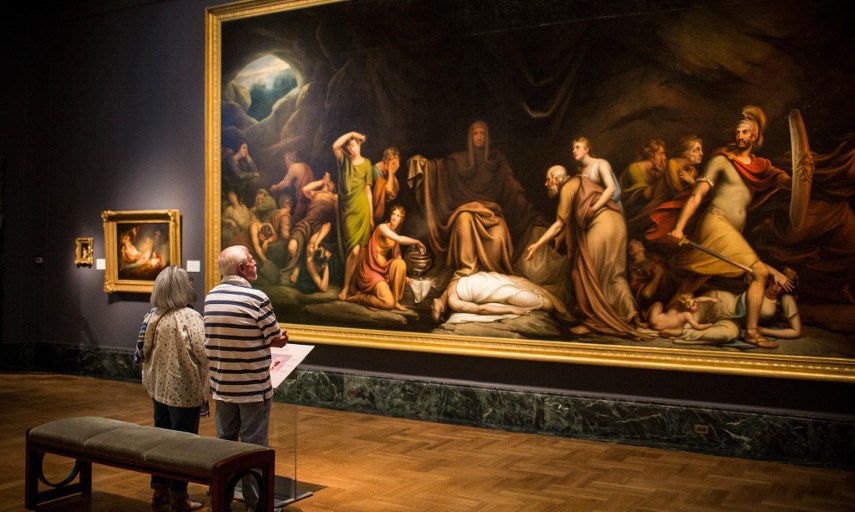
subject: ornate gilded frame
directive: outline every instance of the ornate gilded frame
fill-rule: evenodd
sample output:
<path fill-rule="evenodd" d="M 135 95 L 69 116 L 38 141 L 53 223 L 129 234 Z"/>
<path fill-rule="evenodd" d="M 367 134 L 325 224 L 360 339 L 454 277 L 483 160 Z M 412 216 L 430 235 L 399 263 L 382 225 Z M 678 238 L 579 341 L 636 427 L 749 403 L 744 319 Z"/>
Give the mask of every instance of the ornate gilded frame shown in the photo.
<path fill-rule="evenodd" d="M 108 293 L 123 292 L 151 293 L 156 275 L 160 269 L 170 265 L 181 265 L 181 247 L 180 214 L 178 209 L 161 210 L 109 211 L 102 212 L 106 266 L 105 272 L 104 291 Z M 166 250 L 155 251 L 157 255 L 148 254 L 144 256 L 150 263 L 151 271 L 141 278 L 134 275 L 127 275 L 122 266 L 122 234 L 133 228 L 155 229 L 160 235 L 157 246 L 153 249 L 165 246 Z M 164 233 L 166 239 L 162 240 Z"/>
<path fill-rule="evenodd" d="M 75 264 L 78 266 L 92 266 L 94 261 L 93 255 L 94 249 L 94 237 L 76 237 L 75 258 Z"/>
<path fill-rule="evenodd" d="M 849 358 L 778 355 L 768 351 L 751 353 L 720 351 L 706 351 L 683 348 L 646 347 L 641 343 L 621 345 L 562 341 L 526 340 L 487 337 L 439 336 L 434 334 L 354 328 L 329 327 L 320 325 L 284 324 L 292 340 L 311 343 L 354 347 L 567 363 L 786 378 L 855 382 L 855 361 Z M 208 290 L 218 283 L 217 257 L 221 249 L 220 227 L 221 223 L 221 84 L 222 26 L 224 22 L 333 3 L 325 0 L 252 0 L 211 8 L 206 11 L 206 120 L 205 124 L 206 144 L 206 195 L 205 285 Z"/>

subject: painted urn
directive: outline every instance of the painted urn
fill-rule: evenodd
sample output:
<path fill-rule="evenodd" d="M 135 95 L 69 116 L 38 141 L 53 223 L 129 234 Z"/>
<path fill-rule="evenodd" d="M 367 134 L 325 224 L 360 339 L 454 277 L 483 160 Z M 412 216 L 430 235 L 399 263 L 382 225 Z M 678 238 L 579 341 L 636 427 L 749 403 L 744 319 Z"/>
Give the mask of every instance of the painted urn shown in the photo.
<path fill-rule="evenodd" d="M 406 251 L 405 260 L 409 273 L 413 275 L 416 279 L 420 278 L 431 268 L 433 261 L 432 256 L 428 253 L 419 249 L 418 246 L 413 245 Z"/>

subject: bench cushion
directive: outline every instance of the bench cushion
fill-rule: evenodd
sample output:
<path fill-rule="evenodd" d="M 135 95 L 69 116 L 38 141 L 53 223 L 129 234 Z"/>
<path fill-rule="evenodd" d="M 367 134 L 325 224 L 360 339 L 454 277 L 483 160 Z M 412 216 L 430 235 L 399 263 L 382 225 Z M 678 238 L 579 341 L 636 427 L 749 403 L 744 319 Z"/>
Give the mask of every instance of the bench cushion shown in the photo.
<path fill-rule="evenodd" d="M 198 437 L 196 434 L 160 428 L 133 425 L 129 427 L 117 429 L 95 435 L 88 439 L 83 446 L 85 455 L 106 457 L 133 463 L 145 463 L 147 452 L 164 445 L 168 447 L 179 442 Z"/>
<path fill-rule="evenodd" d="M 29 433 L 30 441 L 43 446 L 50 446 L 59 449 L 81 451 L 88 456 L 104 458 L 140 465 L 150 465 L 198 474 L 210 474 L 215 464 L 236 455 L 269 449 L 258 445 L 199 436 L 195 434 L 147 426 L 99 417 L 74 417 L 49 422 L 31 429 Z"/>
<path fill-rule="evenodd" d="M 49 422 L 30 429 L 28 439 L 37 444 L 55 446 L 59 448 L 83 447 L 90 438 L 110 431 L 138 426 L 132 423 L 99 417 L 85 416 L 62 419 Z"/>
<path fill-rule="evenodd" d="M 185 471 L 204 474 L 210 472 L 216 463 L 236 455 L 257 451 L 264 451 L 269 449 L 262 446 L 239 442 L 199 436 L 160 446 L 148 451 L 145 456 L 145 463 L 150 464 L 164 465 L 170 467 L 178 467 Z"/>

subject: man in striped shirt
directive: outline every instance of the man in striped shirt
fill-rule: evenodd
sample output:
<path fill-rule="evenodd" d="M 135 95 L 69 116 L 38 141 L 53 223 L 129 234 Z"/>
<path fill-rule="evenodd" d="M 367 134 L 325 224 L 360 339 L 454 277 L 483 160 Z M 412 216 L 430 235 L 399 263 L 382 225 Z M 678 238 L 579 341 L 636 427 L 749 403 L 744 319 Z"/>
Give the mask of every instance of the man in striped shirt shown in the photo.
<path fill-rule="evenodd" d="M 242 246 L 231 246 L 221 252 L 217 263 L 223 280 L 206 295 L 204 313 L 206 342 L 206 352 L 210 362 L 210 376 L 212 395 L 216 402 L 216 426 L 218 438 L 268 446 L 269 421 L 274 391 L 270 382 L 271 347 L 283 347 L 287 341 L 287 333 L 280 328 L 269 299 L 264 292 L 252 288 L 251 283 L 257 279 L 256 263 L 247 248 Z M 242 491 L 248 510 L 254 510 L 258 499 L 257 481 L 252 477 L 243 479 Z"/>

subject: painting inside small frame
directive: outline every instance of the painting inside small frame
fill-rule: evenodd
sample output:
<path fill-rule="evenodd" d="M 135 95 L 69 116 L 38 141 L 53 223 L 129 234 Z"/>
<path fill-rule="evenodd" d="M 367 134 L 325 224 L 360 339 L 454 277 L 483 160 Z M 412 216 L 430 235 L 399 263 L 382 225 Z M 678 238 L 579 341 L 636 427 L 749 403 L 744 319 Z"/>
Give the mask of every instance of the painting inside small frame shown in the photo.
<path fill-rule="evenodd" d="M 94 261 L 93 253 L 94 249 L 94 237 L 76 237 L 75 262 L 76 266 L 92 266 Z"/>
<path fill-rule="evenodd" d="M 104 228 L 106 265 L 104 287 L 105 292 L 128 292 L 151 293 L 156 277 L 166 267 L 172 265 L 180 265 L 181 255 L 180 214 L 178 209 L 161 210 L 111 211 L 101 212 Z"/>
<path fill-rule="evenodd" d="M 838 312 L 854 312 L 852 261 L 855 255 L 855 221 L 851 175 L 853 107 L 839 104 L 855 75 L 851 59 L 852 39 L 835 20 L 844 16 L 831 0 L 809 5 L 795 0 L 772 0 L 751 5 L 685 1 L 649 2 L 640 12 L 633 2 L 583 3 L 415 0 L 287 1 L 238 2 L 208 10 L 206 165 L 206 287 L 217 284 L 217 254 L 229 244 L 247 245 L 259 263 L 258 287 L 266 292 L 295 340 L 353 346 L 637 367 L 855 381 L 855 349 L 850 340 L 855 325 Z M 509 224 L 508 260 L 500 274 L 521 275 L 560 298 L 578 321 L 578 302 L 566 245 L 541 244 L 535 258 L 557 270 L 540 274 L 525 263 L 527 250 L 557 218 L 559 201 L 544 184 L 547 170 L 559 164 L 572 173 L 582 166 L 573 154 L 575 140 L 585 137 L 591 156 L 611 164 L 614 182 L 634 171 L 645 176 L 657 155 L 644 156 L 647 142 L 662 141 L 667 161 L 684 162 L 681 140 L 693 134 L 701 141 L 694 183 L 710 160 L 732 142 L 735 127 L 745 105 L 759 105 L 764 112 L 764 144 L 755 151 L 791 174 L 788 111 L 802 109 L 813 154 L 826 166 L 816 180 L 809 216 L 816 224 L 798 233 L 783 224 L 790 195 L 779 189 L 749 214 L 744 238 L 771 267 L 795 267 L 799 276 L 799 336 L 763 347 L 747 342 L 735 321 L 727 343 L 657 335 L 647 341 L 599 333 L 575 334 L 554 312 L 532 311 L 517 318 L 478 322 L 435 322 L 433 307 L 457 274 L 468 274 L 465 258 L 450 258 L 440 210 L 463 193 Z M 396 232 L 426 246 L 421 255 L 400 251 L 407 265 L 407 284 L 392 307 L 340 296 L 347 280 L 348 242 L 342 238 L 342 207 L 310 233 L 297 227 L 305 189 L 315 196 L 345 196 L 336 143 L 348 132 L 360 139 L 360 155 L 377 164 L 391 147 L 398 151 L 398 163 L 372 174 L 373 207 L 385 200 L 385 211 L 368 221 L 373 226 L 390 223 L 393 206 L 404 207 Z M 477 120 L 488 143 L 487 173 L 444 186 L 441 172 L 422 172 L 430 166 L 447 170 L 471 157 Z M 295 233 L 306 238 L 301 245 L 330 251 L 326 289 L 314 289 L 301 252 L 297 271 L 289 263 L 289 244 Z M 626 253 L 638 239 L 651 258 L 670 258 L 669 249 L 647 244 L 645 228 L 628 222 L 639 206 L 623 199 L 628 232 L 609 258 L 625 258 L 624 275 L 640 256 Z M 746 286 L 741 278 L 706 282 L 707 289 L 727 289 L 737 305 Z M 288 194 L 289 233 L 280 232 L 272 216 L 287 207 L 275 203 Z M 378 177 L 398 183 L 394 193 L 377 192 Z M 426 202 L 426 187 L 435 187 L 447 195 Z M 782 327 L 792 327 L 792 308 L 787 321 L 772 319 Z M 826 45 L 834 33 L 846 43 Z M 312 235 L 325 230 L 325 237 L 313 244 Z M 509 184 L 504 195 L 488 192 Z M 635 305 L 639 317 L 651 306 Z M 623 184 L 623 192 L 643 191 Z M 749 20 L 753 31 L 741 30 Z"/>

